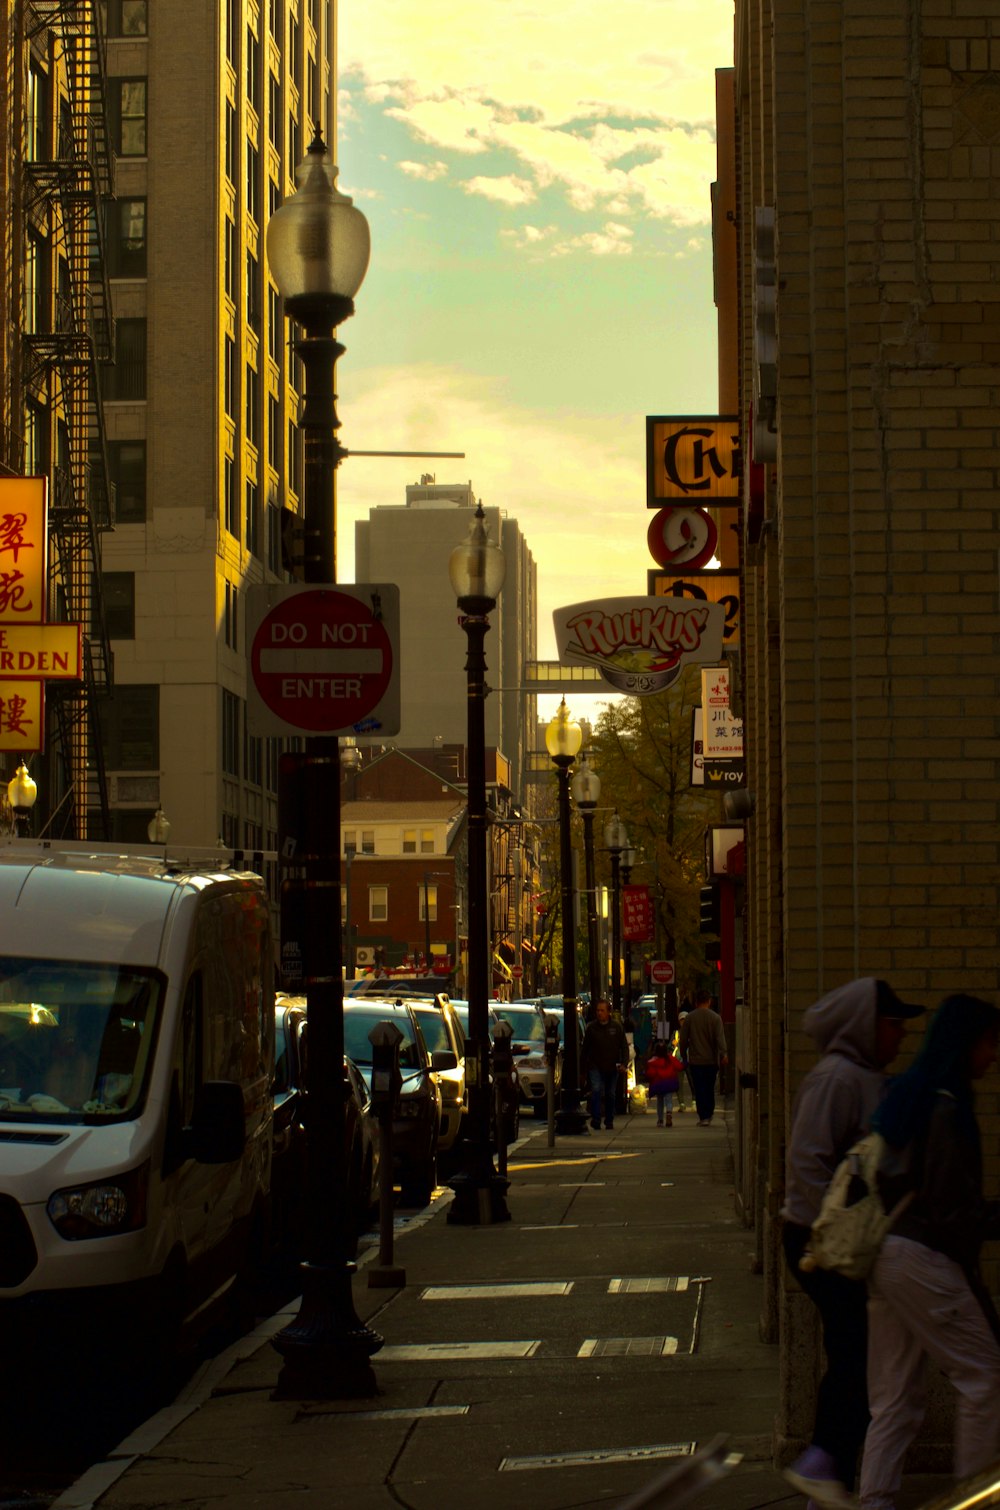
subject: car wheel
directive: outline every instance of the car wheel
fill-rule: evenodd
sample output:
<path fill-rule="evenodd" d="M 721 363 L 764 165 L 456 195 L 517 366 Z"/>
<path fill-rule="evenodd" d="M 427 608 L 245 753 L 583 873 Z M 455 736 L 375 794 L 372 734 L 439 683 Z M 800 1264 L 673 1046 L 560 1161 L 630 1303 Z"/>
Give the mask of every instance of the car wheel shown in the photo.
<path fill-rule="evenodd" d="M 437 1152 L 436 1145 L 427 1158 L 414 1166 L 407 1171 L 401 1183 L 401 1201 L 404 1206 L 426 1206 L 430 1201 L 438 1182 Z"/>

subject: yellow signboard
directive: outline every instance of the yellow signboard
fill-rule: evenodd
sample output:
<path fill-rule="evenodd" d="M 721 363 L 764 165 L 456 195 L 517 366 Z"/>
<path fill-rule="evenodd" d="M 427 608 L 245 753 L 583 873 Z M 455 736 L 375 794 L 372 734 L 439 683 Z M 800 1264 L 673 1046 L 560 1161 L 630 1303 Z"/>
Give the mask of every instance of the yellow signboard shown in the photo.
<path fill-rule="evenodd" d="M 0 677 L 79 680 L 81 672 L 81 631 L 79 625 L 65 623 L 43 624 L 8 624 L 0 621 Z"/>
<path fill-rule="evenodd" d="M 697 601 L 721 604 L 726 612 L 723 640 L 724 648 L 736 647 L 740 641 L 740 602 L 739 573 L 737 568 L 722 568 L 714 570 L 701 570 L 683 575 L 653 570 L 647 572 L 648 594 L 657 597 L 684 598 Z"/>
<path fill-rule="evenodd" d="M 40 477 L 0 478 L 0 623 L 41 622 L 46 618 L 45 592 L 47 557 L 46 503 L 47 480 Z"/>
<path fill-rule="evenodd" d="M 688 503 L 692 506 L 718 506 L 725 503 L 739 504 L 742 470 L 738 417 L 734 416 L 647 416 L 647 508 L 657 509 L 666 504 Z"/>
<path fill-rule="evenodd" d="M 0 750 L 19 753 L 38 752 L 44 748 L 43 685 L 41 681 L 12 681 L 0 678 Z"/>

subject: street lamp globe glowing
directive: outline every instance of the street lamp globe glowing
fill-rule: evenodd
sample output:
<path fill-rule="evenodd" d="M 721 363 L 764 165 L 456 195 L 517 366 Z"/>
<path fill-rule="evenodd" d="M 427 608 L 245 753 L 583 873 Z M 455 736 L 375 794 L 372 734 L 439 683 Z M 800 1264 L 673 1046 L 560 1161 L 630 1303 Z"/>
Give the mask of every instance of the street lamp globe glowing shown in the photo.
<path fill-rule="evenodd" d="M 297 193 L 278 208 L 270 218 L 266 233 L 267 260 L 288 313 L 306 324 L 325 317 L 333 327 L 353 312 L 353 300 L 367 272 L 370 254 L 370 232 L 366 218 L 336 186 L 337 169 L 329 159 L 327 148 L 318 129 L 305 157 L 296 170 Z"/>
<path fill-rule="evenodd" d="M 628 838 L 624 823 L 616 810 L 605 826 L 605 846 L 609 851 L 620 854 L 628 845 Z"/>
<path fill-rule="evenodd" d="M 601 784 L 597 775 L 589 765 L 587 755 L 584 753 L 571 783 L 571 793 L 576 807 L 584 812 L 592 812 L 596 807 L 600 798 Z"/>
<path fill-rule="evenodd" d="M 460 608 L 468 616 L 483 616 L 494 608 L 505 579 L 506 563 L 501 547 L 490 540 L 485 524 L 485 517 L 480 499 L 473 519 L 468 540 L 453 548 L 449 560 L 449 577 Z"/>
<path fill-rule="evenodd" d="M 563 697 L 554 716 L 547 726 L 545 735 L 546 747 L 551 759 L 557 764 L 570 764 L 579 752 L 582 745 L 582 732 L 579 724 L 572 718 Z"/>
<path fill-rule="evenodd" d="M 8 802 L 13 809 L 30 810 L 34 806 L 37 796 L 37 786 L 22 760 L 19 764 L 14 776 L 7 785 Z"/>
<path fill-rule="evenodd" d="M 158 807 L 153 817 L 147 826 L 147 834 L 150 842 L 154 844 L 161 844 L 165 845 L 169 836 L 171 825 L 162 809 Z"/>
<path fill-rule="evenodd" d="M 638 851 L 634 848 L 629 846 L 623 849 L 621 856 L 621 863 L 627 869 L 631 869 L 637 863 L 638 857 Z"/>

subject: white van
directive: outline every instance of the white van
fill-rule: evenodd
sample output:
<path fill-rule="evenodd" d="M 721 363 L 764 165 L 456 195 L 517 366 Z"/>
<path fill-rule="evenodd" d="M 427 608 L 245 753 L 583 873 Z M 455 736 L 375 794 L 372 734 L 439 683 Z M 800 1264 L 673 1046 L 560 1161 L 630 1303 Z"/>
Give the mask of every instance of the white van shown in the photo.
<path fill-rule="evenodd" d="M 272 1134 L 271 1087 L 274 1058 L 273 969 L 266 894 L 261 878 L 167 859 L 163 850 L 116 852 L 110 846 L 14 840 L 0 845 L 0 1331 L 7 1335 L 52 1319 L 122 1339 L 151 1330 L 172 1335 L 212 1311 L 267 1239 Z"/>

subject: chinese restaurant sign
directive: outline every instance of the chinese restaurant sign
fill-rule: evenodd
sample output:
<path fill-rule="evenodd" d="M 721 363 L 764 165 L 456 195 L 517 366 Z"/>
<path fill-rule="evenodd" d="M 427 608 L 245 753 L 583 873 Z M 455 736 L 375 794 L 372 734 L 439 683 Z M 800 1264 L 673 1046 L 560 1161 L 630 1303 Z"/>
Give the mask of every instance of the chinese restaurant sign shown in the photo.
<path fill-rule="evenodd" d="M 0 478 L 0 750 L 22 753 L 42 751 L 44 744 L 44 681 L 51 678 L 78 681 L 81 670 L 81 630 L 79 624 L 46 624 L 47 542 L 47 481 L 43 477 Z"/>
<path fill-rule="evenodd" d="M 719 604 L 658 597 L 613 598 L 581 603 L 556 610 L 553 616 L 560 663 L 596 665 L 604 680 L 617 690 L 636 695 L 651 694 L 670 686 L 686 665 L 706 665 L 721 659 L 725 609 Z"/>
<path fill-rule="evenodd" d="M 630 942 L 651 942 L 654 937 L 654 923 L 652 901 L 649 887 L 645 885 L 629 885 L 622 887 L 623 913 L 623 938 Z"/>
<path fill-rule="evenodd" d="M 658 509 L 665 505 L 686 504 L 690 507 L 739 505 L 742 470 L 738 420 L 736 416 L 653 416 L 646 419 L 647 478 L 647 508 Z"/>

